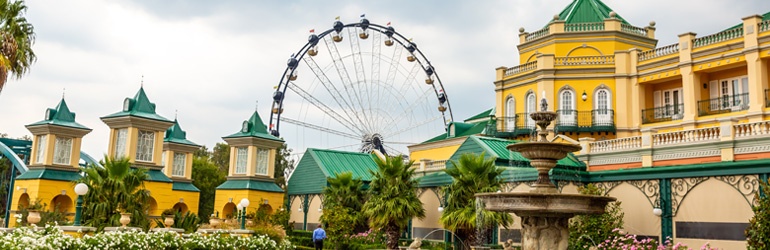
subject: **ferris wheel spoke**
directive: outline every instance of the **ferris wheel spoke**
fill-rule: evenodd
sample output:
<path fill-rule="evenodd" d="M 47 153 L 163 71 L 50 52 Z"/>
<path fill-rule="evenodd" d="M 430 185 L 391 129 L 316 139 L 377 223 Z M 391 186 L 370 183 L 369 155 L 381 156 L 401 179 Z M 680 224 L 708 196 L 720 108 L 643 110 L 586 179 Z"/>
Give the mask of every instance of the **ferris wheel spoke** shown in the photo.
<path fill-rule="evenodd" d="M 419 105 L 424 103 L 428 100 L 427 97 L 430 93 L 434 93 L 432 89 L 427 89 L 419 96 L 420 97 L 413 99 L 418 101 L 413 102 L 409 107 L 402 109 L 402 112 L 395 116 L 394 115 L 391 121 L 387 122 L 387 124 L 399 124 L 403 119 L 407 118 L 409 113 L 415 110 Z"/>
<path fill-rule="evenodd" d="M 361 49 L 359 39 L 357 35 L 357 29 L 348 29 L 349 42 L 351 49 L 355 72 L 356 81 L 354 85 L 351 86 L 355 92 L 356 90 L 356 86 L 358 95 L 364 97 L 369 105 L 369 110 L 371 107 L 371 103 L 369 98 L 366 98 L 368 95 L 369 89 L 361 85 L 367 83 L 366 78 L 364 66 L 363 59 L 361 55 Z M 372 124 L 371 117 L 364 115 L 364 119 L 367 120 L 368 124 Z M 363 102 L 359 103 L 362 108 L 366 108 Z M 363 114 L 367 114 L 362 111 Z"/>
<path fill-rule="evenodd" d="M 408 145 L 413 145 L 418 143 L 410 142 L 398 142 L 386 141 L 383 143 L 387 144 L 391 144 Z"/>
<path fill-rule="evenodd" d="M 280 116 L 280 121 L 285 122 L 296 125 L 324 132 L 341 136 L 346 137 L 351 139 L 360 140 L 360 137 L 347 133 L 335 130 L 325 127 L 315 125 L 296 120 L 282 116 L 281 118 Z"/>
<path fill-rule="evenodd" d="M 384 135 L 383 136 L 383 137 L 388 138 L 398 135 L 411 130 L 422 126 L 438 119 L 440 119 L 444 116 L 440 115 L 436 115 L 438 116 L 435 116 L 417 123 L 412 124 L 412 126 L 409 126 L 390 134 Z"/>
<path fill-rule="evenodd" d="M 325 73 L 312 57 L 303 57 L 303 60 L 305 63 L 311 70 L 313 72 L 324 88 L 331 96 L 334 101 L 342 110 L 345 114 L 347 119 L 344 119 L 349 123 L 347 124 L 357 128 L 359 133 L 366 134 L 365 129 L 357 127 L 353 121 L 352 123 L 354 117 L 357 117 L 356 111 L 350 103 L 354 100 L 349 100 L 344 97 L 339 90 L 331 81 Z M 308 94 L 309 98 L 313 96 Z M 322 103 L 319 100 L 318 103 Z M 353 112 L 353 115 L 349 114 Z"/>
<path fill-rule="evenodd" d="M 361 104 L 361 99 L 358 94 L 355 90 L 350 78 L 350 76 L 336 46 L 335 42 L 331 40 L 326 37 L 323 38 L 326 43 L 328 51 L 332 58 L 334 66 L 337 71 L 345 91 L 352 100 L 352 96 L 356 98 L 356 103 Z M 372 131 L 368 123 L 365 123 L 361 116 L 363 116 L 363 107 L 359 107 L 361 112 L 359 115 L 358 110 L 354 110 L 354 114 L 357 120 L 369 131 Z"/>
<path fill-rule="evenodd" d="M 380 78 L 380 64 L 381 60 L 380 56 L 381 50 L 381 33 L 377 32 L 373 32 L 372 39 L 371 67 L 371 71 L 370 84 L 379 84 Z M 374 99 L 371 92 L 369 92 L 368 99 L 370 103 L 370 110 Z"/>
<path fill-rule="evenodd" d="M 386 148 L 391 152 L 394 152 L 398 154 L 399 155 L 408 155 L 394 148 L 387 145 L 382 145 Z M 395 154 L 390 154 L 393 155 Z"/>
<path fill-rule="evenodd" d="M 393 52 L 393 57 L 391 57 L 391 63 L 387 73 L 386 78 L 384 83 L 388 84 L 392 84 L 395 80 L 396 75 L 398 71 L 398 65 L 397 61 L 400 57 L 403 51 L 403 47 L 401 46 L 395 46 L 395 48 Z M 377 104 L 382 105 L 383 103 L 381 97 L 382 99 L 382 93 L 378 93 L 377 102 Z"/>
<path fill-rule="evenodd" d="M 288 86 L 290 90 L 291 90 L 300 96 L 308 102 L 317 108 L 325 113 L 333 119 L 350 130 L 365 133 L 362 129 L 358 127 L 352 122 L 347 119 L 332 109 L 330 108 L 295 84 L 291 82 Z"/>

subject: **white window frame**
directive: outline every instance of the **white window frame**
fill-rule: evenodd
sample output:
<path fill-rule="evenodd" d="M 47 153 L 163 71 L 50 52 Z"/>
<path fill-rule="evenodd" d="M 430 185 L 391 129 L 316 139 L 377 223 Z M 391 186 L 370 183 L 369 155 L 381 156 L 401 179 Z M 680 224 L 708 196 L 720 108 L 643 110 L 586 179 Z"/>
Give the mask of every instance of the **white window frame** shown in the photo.
<path fill-rule="evenodd" d="M 536 105 L 537 107 L 536 96 L 534 92 L 530 93 L 526 96 L 526 106 L 525 104 L 526 112 L 525 114 L 526 118 L 526 127 L 529 128 L 534 128 L 535 123 L 529 115 L 530 114 L 536 112 Z"/>
<path fill-rule="evenodd" d="M 115 154 L 115 158 L 121 158 L 126 157 L 127 153 L 127 139 L 128 129 L 126 128 L 119 128 L 121 129 L 116 129 L 115 136 L 115 143 L 113 147 Z"/>
<path fill-rule="evenodd" d="M 237 174 L 246 174 L 248 159 L 248 147 L 236 147 L 236 151 L 235 168 L 234 173 Z"/>
<path fill-rule="evenodd" d="M 509 96 L 506 101 L 505 112 L 505 130 L 507 131 L 511 131 L 515 130 L 516 122 L 515 124 L 516 116 L 515 103 L 515 99 L 513 96 Z"/>
<path fill-rule="evenodd" d="M 172 176 L 180 177 L 184 177 L 185 176 L 186 164 L 186 156 L 188 156 L 184 153 L 180 153 L 174 152 L 172 166 L 173 164 L 172 171 Z"/>
<path fill-rule="evenodd" d="M 612 118 L 609 111 L 612 110 L 612 97 L 611 93 L 608 89 L 602 88 L 597 90 L 594 94 L 594 114 L 597 123 L 604 124 L 608 123 Z M 602 98 L 602 94 L 605 94 L 604 98 Z"/>
<path fill-rule="evenodd" d="M 571 89 L 567 88 L 560 91 L 559 96 L 559 120 L 560 125 L 577 126 L 577 122 L 575 96 L 575 92 Z"/>
<path fill-rule="evenodd" d="M 683 103 L 683 88 L 674 88 L 670 89 L 654 91 L 654 107 L 656 108 L 654 114 L 655 118 L 672 118 L 677 119 L 683 115 L 684 111 L 684 106 L 680 110 L 678 106 Z"/>
<path fill-rule="evenodd" d="M 44 163 L 44 154 L 46 149 L 47 139 L 47 135 L 38 135 L 37 138 L 37 146 L 35 150 L 36 154 L 36 157 L 35 162 L 38 163 Z"/>
<path fill-rule="evenodd" d="M 262 175 L 268 175 L 269 161 L 269 149 L 258 148 L 257 151 L 257 158 L 255 166 L 255 174 Z"/>
<path fill-rule="evenodd" d="M 709 81 L 709 89 L 710 99 L 724 98 L 726 101 L 713 101 L 709 104 L 711 110 L 727 110 L 746 109 L 748 106 L 748 97 L 744 100 L 737 100 L 735 97 L 748 93 L 748 79 L 747 75 Z M 728 100 L 732 97 L 732 102 Z"/>
<path fill-rule="evenodd" d="M 137 136 L 136 157 L 136 161 L 149 162 L 153 162 L 153 157 L 155 142 L 155 132 L 152 131 L 138 130 Z"/>
<path fill-rule="evenodd" d="M 69 165 L 71 164 L 71 158 L 73 142 L 73 138 L 69 137 L 62 137 L 56 136 L 55 139 L 54 153 L 53 162 L 54 164 Z"/>

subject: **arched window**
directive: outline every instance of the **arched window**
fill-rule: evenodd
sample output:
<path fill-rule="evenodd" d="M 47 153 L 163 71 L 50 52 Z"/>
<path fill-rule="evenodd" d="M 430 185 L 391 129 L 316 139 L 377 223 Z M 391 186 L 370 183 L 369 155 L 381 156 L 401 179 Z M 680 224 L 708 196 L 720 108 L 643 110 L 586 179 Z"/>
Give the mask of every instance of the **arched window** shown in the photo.
<path fill-rule="evenodd" d="M 526 99 L 526 115 L 525 113 L 527 124 L 526 122 L 526 127 L 529 128 L 534 128 L 534 122 L 529 115 L 530 114 L 535 112 L 536 110 L 536 97 L 534 93 L 531 92 L 527 94 Z"/>
<path fill-rule="evenodd" d="M 609 96 L 609 92 L 605 89 L 601 89 L 596 92 L 595 105 L 595 109 L 600 110 L 606 110 L 610 109 L 610 104 L 609 100 L 610 100 Z"/>
<path fill-rule="evenodd" d="M 594 117 L 594 121 L 595 125 L 607 125 L 613 123 L 612 109 L 611 102 L 611 95 L 609 89 L 599 89 L 595 92 L 594 103 L 594 112 L 593 110 Z"/>
<path fill-rule="evenodd" d="M 504 120 L 505 126 L 506 131 L 513 131 L 515 128 L 515 118 L 516 114 L 515 105 L 515 100 L 512 96 L 507 98 L 505 106 L 505 116 Z"/>
<path fill-rule="evenodd" d="M 575 109 L 575 96 L 574 91 L 570 88 L 565 88 L 560 92 L 559 99 L 559 109 L 558 111 L 559 115 L 559 119 L 557 125 L 566 126 L 577 126 L 577 112 Z"/>

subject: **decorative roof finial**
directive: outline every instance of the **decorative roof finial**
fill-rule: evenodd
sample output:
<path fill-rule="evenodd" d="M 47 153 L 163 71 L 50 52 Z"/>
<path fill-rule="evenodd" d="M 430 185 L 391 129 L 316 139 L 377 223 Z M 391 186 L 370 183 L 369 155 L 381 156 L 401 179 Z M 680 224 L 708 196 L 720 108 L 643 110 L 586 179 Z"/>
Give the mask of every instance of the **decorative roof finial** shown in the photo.
<path fill-rule="evenodd" d="M 66 88 L 63 88 L 62 97 L 63 100 L 65 97 Z"/>
<path fill-rule="evenodd" d="M 143 81 L 144 77 L 142 74 L 141 77 L 140 87 L 143 87 Z"/>
<path fill-rule="evenodd" d="M 176 122 L 178 115 L 178 109 L 175 109 L 175 117 L 174 118 Z"/>
<path fill-rule="evenodd" d="M 548 105 L 546 97 L 545 98 L 546 93 L 547 92 L 543 91 L 540 105 L 541 109 L 541 112 L 546 112 L 548 107 Z"/>
<path fill-rule="evenodd" d="M 256 100 L 255 103 L 255 113 L 258 109 L 258 100 Z"/>

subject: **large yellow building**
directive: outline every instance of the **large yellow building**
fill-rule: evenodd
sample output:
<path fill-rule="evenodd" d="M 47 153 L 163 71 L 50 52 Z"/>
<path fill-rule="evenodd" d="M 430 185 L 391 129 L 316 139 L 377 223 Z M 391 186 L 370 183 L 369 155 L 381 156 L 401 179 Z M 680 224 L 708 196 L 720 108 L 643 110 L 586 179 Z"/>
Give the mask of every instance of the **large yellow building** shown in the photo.
<path fill-rule="evenodd" d="M 452 181 L 441 173 L 449 161 L 462 153 L 484 153 L 514 162 L 516 157 L 497 150 L 498 140 L 528 140 L 535 126 L 529 117 L 544 96 L 549 102 L 548 110 L 558 112 L 560 117 L 550 128 L 562 142 L 579 144 L 584 147 L 574 158 L 578 165 L 564 164 L 563 170 L 551 172 L 552 177 L 562 192 L 575 193 L 580 185 L 594 183 L 622 202 L 626 232 L 644 237 L 663 239 L 669 236 L 694 248 L 708 242 L 722 249 L 746 249 L 744 231 L 752 214 L 753 197 L 759 194 L 758 181 L 767 181 L 770 169 L 770 124 L 768 120 L 770 93 L 768 82 L 770 54 L 770 14 L 746 16 L 717 33 L 701 36 L 684 30 L 675 44 L 657 45 L 655 22 L 643 27 L 633 25 L 599 0 L 574 0 L 544 25 L 531 32 L 519 29 L 519 66 L 497 68 L 495 86 L 496 104 L 486 128 L 473 130 L 474 135 L 452 135 L 452 125 L 448 135 L 410 147 L 410 153 L 421 178 L 421 193 L 436 194 L 421 196 L 428 213 L 426 219 L 414 222 L 413 237 L 422 237 L 441 226 L 438 220 L 444 197 L 440 187 Z M 506 190 L 526 190 L 533 179 L 526 171 L 507 176 Z M 499 231 L 497 240 L 520 239 L 518 219 L 512 229 Z M 529 168 L 528 163 L 515 164 L 497 160 L 497 166 Z M 455 128 L 473 128 L 474 123 L 466 121 Z M 448 240 L 449 235 L 428 237 Z"/>

